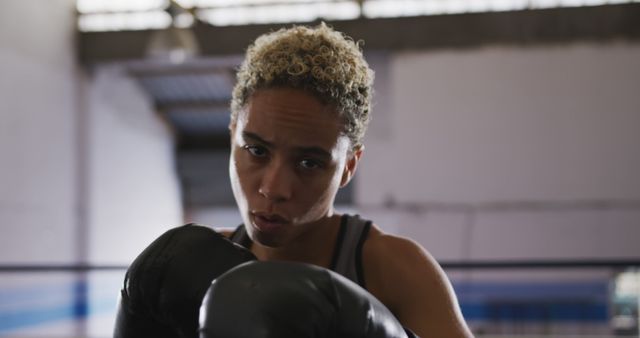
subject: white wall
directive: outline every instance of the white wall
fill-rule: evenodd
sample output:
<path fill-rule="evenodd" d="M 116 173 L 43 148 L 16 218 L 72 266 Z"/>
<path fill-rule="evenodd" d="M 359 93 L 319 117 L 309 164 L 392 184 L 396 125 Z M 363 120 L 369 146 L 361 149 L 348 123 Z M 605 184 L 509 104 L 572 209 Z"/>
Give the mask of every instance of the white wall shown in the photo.
<path fill-rule="evenodd" d="M 634 239 L 640 238 L 640 98 L 640 45 L 620 43 L 589 43 L 558 46 L 516 47 L 491 47 L 450 51 L 406 52 L 393 54 L 383 63 L 377 99 L 385 110 L 375 110 L 363 160 L 359 168 L 356 195 L 360 209 L 390 231 L 415 238 L 441 259 L 530 259 L 616 257 L 640 257 L 640 248 Z"/>
<path fill-rule="evenodd" d="M 0 226 L 0 263 L 67 263 L 76 260 L 75 230 L 78 225 L 76 219 L 77 164 L 76 141 L 76 69 L 72 39 L 74 32 L 72 0 L 54 0 L 46 7 L 38 0 L 17 1 L 3 1 L 0 13 Z M 24 29 L 33 25 L 37 25 L 38 29 Z"/>
<path fill-rule="evenodd" d="M 379 143 L 373 136 L 368 138 L 367 168 L 359 173 L 364 181 L 380 182 L 387 172 L 403 179 L 386 180 L 389 186 L 360 184 L 358 199 L 365 204 L 381 204 L 389 194 L 398 202 L 427 202 L 479 203 L 500 201 L 624 199 L 640 199 L 640 150 L 640 132 L 640 96 L 636 94 L 640 84 L 640 45 L 612 44 L 582 44 L 567 46 L 518 48 L 496 47 L 473 50 L 396 53 L 391 61 L 390 112 L 374 111 L 373 125 L 377 114 L 392 114 L 391 137 Z"/>
<path fill-rule="evenodd" d="M 78 243 L 80 224 L 78 220 L 78 177 L 77 91 L 78 69 L 74 60 L 74 9 L 72 0 L 49 0 L 46 7 L 41 0 L 4 0 L 0 13 L 0 264 L 72 264 L 79 261 L 81 247 Z M 0 336 L 21 321 L 29 321 L 27 313 L 49 312 L 55 319 L 69 314 L 73 304 L 75 276 L 68 273 L 1 273 L 0 281 Z M 72 323 L 63 332 L 68 336 L 79 327 Z M 49 331 L 52 336 L 60 331 Z"/>
<path fill-rule="evenodd" d="M 182 213 L 181 196 L 174 158 L 173 137 L 169 128 L 155 112 L 150 99 L 122 65 L 104 65 L 94 71 L 88 87 L 88 120 L 90 153 L 88 158 L 89 184 L 89 224 L 89 254 L 91 262 L 106 264 L 128 264 L 154 239 L 167 229 L 182 224 Z"/>
<path fill-rule="evenodd" d="M 75 52 L 75 0 L 3 0 L 0 15 L 0 264 L 128 264 L 154 238 L 165 229 L 183 223 L 178 181 L 174 172 L 173 137 L 154 112 L 147 98 L 134 82 L 116 65 L 89 70 L 77 64 Z M 109 336 L 112 331 L 116 300 L 123 278 L 124 271 L 89 274 L 86 280 L 73 273 L 0 273 L 0 336 L 15 336 L 38 332 L 47 336 Z M 76 319 L 78 289 L 88 285 L 90 321 L 84 325 Z"/>
<path fill-rule="evenodd" d="M 3 1 L 3 9 L 0 13 L 0 122 L 0 156 L 2 167 L 0 174 L 0 215 L 2 231 L 0 238 L 0 263 L 71 263 L 78 261 L 124 264 L 163 229 L 183 222 L 178 181 L 174 171 L 173 138 L 168 128 L 154 112 L 149 99 L 120 66 L 108 66 L 90 70 L 76 64 L 74 40 L 75 28 L 75 0 L 55 0 L 43 6 L 40 0 L 18 1 Z M 78 242 L 87 233 L 90 249 L 80 249 Z"/>

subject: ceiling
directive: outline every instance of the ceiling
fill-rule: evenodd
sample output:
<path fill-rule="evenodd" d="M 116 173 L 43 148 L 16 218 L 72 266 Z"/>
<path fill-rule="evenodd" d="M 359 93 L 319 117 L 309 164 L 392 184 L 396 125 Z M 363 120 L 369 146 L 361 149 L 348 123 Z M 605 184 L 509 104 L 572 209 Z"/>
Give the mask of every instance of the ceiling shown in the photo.
<path fill-rule="evenodd" d="M 157 112 L 167 120 L 173 128 L 178 138 L 179 149 L 214 149 L 227 146 L 226 138 L 229 121 L 229 103 L 233 86 L 235 79 L 234 70 L 240 62 L 240 58 L 230 58 L 201 58 L 190 60 L 177 64 L 166 61 L 157 61 L 127 63 L 128 71 L 140 84 L 154 101 Z"/>

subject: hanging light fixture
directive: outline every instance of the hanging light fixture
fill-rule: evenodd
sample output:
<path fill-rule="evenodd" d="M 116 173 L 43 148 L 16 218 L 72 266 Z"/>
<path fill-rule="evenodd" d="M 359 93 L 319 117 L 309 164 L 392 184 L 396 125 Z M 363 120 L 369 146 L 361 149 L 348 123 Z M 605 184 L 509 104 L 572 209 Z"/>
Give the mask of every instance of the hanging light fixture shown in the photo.
<path fill-rule="evenodd" d="M 165 10 L 171 17 L 171 24 L 165 29 L 154 32 L 149 41 L 146 54 L 148 58 L 164 61 L 168 61 L 175 64 L 179 64 L 183 63 L 189 59 L 193 58 L 199 54 L 199 47 L 194 33 L 191 28 L 195 20 L 192 12 L 176 3 L 175 0 L 170 0 L 168 5 Z"/>

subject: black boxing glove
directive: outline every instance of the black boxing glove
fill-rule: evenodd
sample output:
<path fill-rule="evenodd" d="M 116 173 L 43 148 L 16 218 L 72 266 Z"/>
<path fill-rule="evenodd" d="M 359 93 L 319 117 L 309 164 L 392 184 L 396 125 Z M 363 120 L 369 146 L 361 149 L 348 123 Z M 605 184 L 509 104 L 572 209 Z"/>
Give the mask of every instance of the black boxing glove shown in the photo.
<path fill-rule="evenodd" d="M 256 259 L 251 252 L 238 245 L 233 243 L 220 234 L 209 228 L 193 224 L 189 224 L 167 231 L 153 242 L 136 258 L 127 271 L 118 306 L 114 337 L 119 338 L 144 337 L 197 337 L 199 307 L 206 291 L 214 279 L 230 269 L 242 263 Z"/>
<path fill-rule="evenodd" d="M 285 262 L 260 262 L 256 261 L 241 265 L 227 272 L 215 280 L 207 292 L 200 309 L 200 338 L 338 338 L 342 337 L 393 338 L 407 337 L 403 327 L 386 307 L 367 291 L 344 277 L 327 269 L 305 264 Z"/>

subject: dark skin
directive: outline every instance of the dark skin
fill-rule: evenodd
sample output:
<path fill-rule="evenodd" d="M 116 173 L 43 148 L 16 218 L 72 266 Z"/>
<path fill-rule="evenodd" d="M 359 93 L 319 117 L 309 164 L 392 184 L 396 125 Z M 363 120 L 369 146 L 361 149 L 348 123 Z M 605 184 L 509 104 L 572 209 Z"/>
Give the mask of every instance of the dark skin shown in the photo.
<path fill-rule="evenodd" d="M 235 197 L 247 231 L 253 242 L 250 250 L 261 260 L 278 260 L 302 262 L 329 268 L 338 232 L 341 215 L 334 212 L 333 202 L 338 189 L 345 186 L 354 175 L 364 147 L 353 147 L 348 137 L 341 132 L 341 120 L 333 109 L 304 91 L 286 88 L 259 89 L 231 126 L 232 153 L 230 163 L 230 175 Z M 417 243 L 408 239 L 384 233 L 378 226 L 374 224 L 363 246 L 363 268 L 368 291 L 389 308 L 403 325 L 423 337 L 437 337 L 466 338 L 472 336 L 461 315 L 454 293 L 446 276 L 432 256 Z"/>

